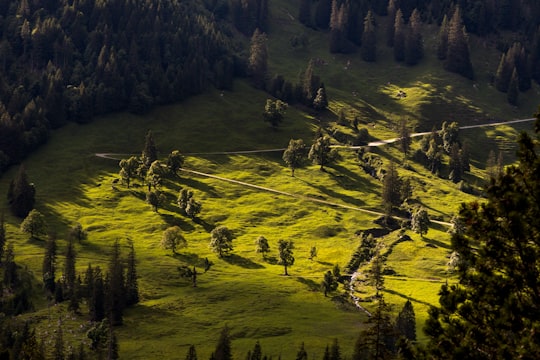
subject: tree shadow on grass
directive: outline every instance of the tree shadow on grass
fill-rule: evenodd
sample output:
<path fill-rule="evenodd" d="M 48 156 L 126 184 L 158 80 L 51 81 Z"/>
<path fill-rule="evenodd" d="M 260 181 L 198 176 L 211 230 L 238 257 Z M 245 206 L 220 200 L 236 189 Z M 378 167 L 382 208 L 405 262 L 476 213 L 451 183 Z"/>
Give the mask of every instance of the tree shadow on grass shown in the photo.
<path fill-rule="evenodd" d="M 309 288 L 310 291 L 314 291 L 314 292 L 322 290 L 320 284 L 315 281 L 311 279 L 307 279 L 302 277 L 298 277 L 297 280 L 299 282 L 305 285 Z"/>
<path fill-rule="evenodd" d="M 212 197 L 217 197 L 217 198 L 221 197 L 218 191 L 213 187 L 205 183 L 195 179 L 186 177 L 180 177 L 180 182 L 187 187 L 200 191 L 207 194 Z"/>
<path fill-rule="evenodd" d="M 429 303 L 422 300 L 421 300 L 407 296 L 402 293 L 398 292 L 394 290 L 388 289 L 384 289 L 384 292 L 398 296 L 403 298 L 407 300 L 412 300 L 410 301 L 425 305 L 430 307 L 433 306 L 433 305 Z"/>
<path fill-rule="evenodd" d="M 244 268 L 251 269 L 261 269 L 265 268 L 263 265 L 256 263 L 249 259 L 240 256 L 235 254 L 231 254 L 227 256 L 224 256 L 222 259 L 226 262 L 232 265 L 236 265 Z"/>
<path fill-rule="evenodd" d="M 424 237 L 422 239 L 426 244 L 426 246 L 437 247 L 445 248 L 446 249 L 451 250 L 451 246 L 448 244 L 437 240 Z"/>
<path fill-rule="evenodd" d="M 182 218 L 169 214 L 160 213 L 161 218 L 171 227 L 173 226 L 177 226 L 181 229 L 186 232 L 190 232 L 194 230 L 195 228 L 192 224 L 183 220 Z"/>
<path fill-rule="evenodd" d="M 205 263 L 204 259 L 201 259 L 197 254 L 180 252 L 181 253 L 175 253 L 171 255 L 173 258 L 191 266 L 195 266 L 199 267 L 204 268 L 205 264 Z"/>

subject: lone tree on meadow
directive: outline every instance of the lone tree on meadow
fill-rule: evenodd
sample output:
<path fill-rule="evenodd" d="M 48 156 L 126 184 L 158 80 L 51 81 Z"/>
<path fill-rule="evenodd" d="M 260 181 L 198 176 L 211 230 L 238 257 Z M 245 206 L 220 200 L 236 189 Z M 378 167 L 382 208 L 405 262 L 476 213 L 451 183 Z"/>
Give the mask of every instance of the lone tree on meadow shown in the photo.
<path fill-rule="evenodd" d="M 293 241 L 279 240 L 278 242 L 279 260 L 279 264 L 284 265 L 284 275 L 289 276 L 287 269 L 294 264 L 295 259 L 293 255 L 294 244 Z"/>
<path fill-rule="evenodd" d="M 303 166 L 305 162 L 307 157 L 306 152 L 306 146 L 302 139 L 295 140 L 291 139 L 288 146 L 284 152 L 282 157 L 285 162 L 291 170 L 291 175 L 293 178 L 296 169 Z"/>
<path fill-rule="evenodd" d="M 336 278 L 332 272 L 332 271 L 328 270 L 324 275 L 323 282 L 322 280 L 321 286 L 324 293 L 325 298 L 329 292 L 335 291 L 338 287 L 339 284 Z"/>
<path fill-rule="evenodd" d="M 30 234 L 30 240 L 34 239 L 38 239 L 42 236 L 46 234 L 46 226 L 45 217 L 37 209 L 33 209 L 23 221 L 20 226 L 20 230 L 24 233 Z"/>
<path fill-rule="evenodd" d="M 173 226 L 166 229 L 163 233 L 161 241 L 161 246 L 165 249 L 171 249 L 174 255 L 176 253 L 176 249 L 183 248 L 187 247 L 187 242 L 183 236 L 181 229 L 177 226 Z"/>
<path fill-rule="evenodd" d="M 173 150 L 168 156 L 166 165 L 169 171 L 172 175 L 177 175 L 178 172 L 182 167 L 184 163 L 184 157 L 180 152 L 179 150 Z"/>
<path fill-rule="evenodd" d="M 80 223 L 75 223 L 71 228 L 69 232 L 69 237 L 76 240 L 80 243 L 84 240 L 86 240 L 88 236 L 87 232 Z"/>
<path fill-rule="evenodd" d="M 287 107 L 288 109 L 288 104 L 278 99 L 277 100 L 267 99 L 263 116 L 264 121 L 268 121 L 271 125 L 275 130 L 283 120 Z"/>
<path fill-rule="evenodd" d="M 10 184 L 7 196 L 11 211 L 16 216 L 20 218 L 25 218 L 33 208 L 35 203 L 35 187 L 29 182 L 24 165 L 21 165 L 19 168 L 15 177 L 10 183 Z"/>
<path fill-rule="evenodd" d="M 232 242 L 233 238 L 233 234 L 227 227 L 222 225 L 215 228 L 211 231 L 211 239 L 210 246 L 214 252 L 218 253 L 218 256 L 221 258 L 233 250 Z"/>
<path fill-rule="evenodd" d="M 423 237 L 428 232 L 431 221 L 430 220 L 427 211 L 422 206 L 414 211 L 411 221 L 411 227 L 413 231 L 419 234 Z"/>

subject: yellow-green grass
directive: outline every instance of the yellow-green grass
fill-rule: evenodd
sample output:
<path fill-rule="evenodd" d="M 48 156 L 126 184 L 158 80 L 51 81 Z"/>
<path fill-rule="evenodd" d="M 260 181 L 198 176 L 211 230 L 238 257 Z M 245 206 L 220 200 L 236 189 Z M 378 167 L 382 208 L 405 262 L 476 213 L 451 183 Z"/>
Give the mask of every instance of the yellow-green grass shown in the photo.
<path fill-rule="evenodd" d="M 60 252 L 65 249 L 67 229 L 78 221 L 89 231 L 89 239 L 76 246 L 78 257 L 77 270 L 82 273 L 89 262 L 106 268 L 111 245 L 118 239 L 123 247 L 132 239 L 137 253 L 141 303 L 126 311 L 125 326 L 118 328 L 122 358 L 183 358 L 189 344 L 195 344 L 200 358 L 209 358 L 223 325 L 232 328 L 234 358 L 242 358 L 258 339 L 265 353 L 272 356 L 293 357 L 301 342 L 305 342 L 310 356 L 319 358 L 332 338 L 339 338 L 346 358 L 366 318 L 363 313 L 325 297 L 318 287 L 323 273 L 337 264 L 344 268 L 359 243 L 354 232 L 374 227 L 375 215 L 309 201 L 304 196 L 359 208 L 380 210 L 381 183 L 360 170 L 354 151 L 340 150 L 341 159 L 321 173 L 316 165 L 297 170 L 294 179 L 281 160 L 281 153 L 225 155 L 201 155 L 210 152 L 281 148 L 292 138 L 302 138 L 309 144 L 319 123 L 312 115 L 291 107 L 277 132 L 260 119 L 268 94 L 251 89 L 245 81 L 236 81 L 233 92 L 212 91 L 176 105 L 159 108 L 144 116 L 113 114 L 86 125 L 71 124 L 53 133 L 48 144 L 25 161 L 28 174 L 37 189 L 37 209 L 45 214 L 50 230 L 58 235 Z M 477 85 L 445 72 L 433 55 L 427 55 L 421 67 L 407 68 L 392 62 L 390 50 L 380 46 L 380 62 L 371 65 L 360 60 L 359 54 L 328 55 L 326 33 L 304 29 L 311 42 L 307 49 L 290 49 L 287 39 L 301 29 L 282 8 L 295 15 L 294 5 L 279 0 L 272 9 L 272 16 L 279 21 L 270 29 L 270 71 L 284 74 L 292 81 L 313 56 L 328 60 L 328 65 L 315 69 L 327 86 L 332 114 L 344 108 L 349 119 L 357 115 L 375 138 L 395 138 L 397 121 L 405 116 L 421 130 L 428 130 L 446 120 L 470 123 L 476 118 L 530 117 L 532 96 L 527 94 L 518 110 L 507 106 L 503 95 L 488 87 L 486 79 L 491 67 L 480 70 Z M 386 262 L 398 275 L 386 278 L 386 297 L 397 313 L 407 297 L 412 299 L 416 309 L 420 340 L 426 340 L 420 330 L 426 317 L 427 304 L 437 305 L 437 292 L 445 276 L 449 237 L 444 226 L 435 224 L 424 239 L 407 231 L 413 241 L 396 244 Z M 118 177 L 118 161 L 96 157 L 94 153 L 140 154 L 147 129 L 152 129 L 162 158 L 175 148 L 187 153 L 186 168 L 302 196 L 291 197 L 183 172 L 178 180 L 166 180 L 163 186 L 169 200 L 157 215 L 144 201 L 144 188 L 137 184 L 130 189 L 114 182 Z M 409 159 L 407 169 L 399 168 L 400 175 L 411 178 L 414 201 L 426 207 L 433 218 L 449 221 L 461 202 L 476 199 L 458 190 L 458 186 L 429 173 L 425 168 Z M 467 130 L 460 135 L 471 143 L 472 169 L 468 182 L 482 184 L 487 150 L 502 144 L 509 145 L 521 126 Z M 73 344 L 85 337 L 86 316 L 66 318 L 64 305 L 49 308 L 41 296 L 35 296 L 36 313 L 27 315 L 37 321 L 39 335 L 44 337 L 62 314 Z M 43 241 L 29 241 L 18 230 L 19 221 L 7 214 L 7 235 L 15 244 L 16 260 L 27 267 L 40 282 Z M 209 249 L 210 231 L 216 225 L 227 225 L 235 235 L 233 256 L 221 260 Z M 180 187 L 189 187 L 204 207 L 197 222 L 179 215 L 174 203 Z M 175 224 L 183 229 L 189 246 L 175 255 L 159 247 L 162 230 Z M 294 240 L 296 261 L 288 277 L 282 276 L 283 268 L 275 263 L 278 239 Z M 396 144 L 373 150 L 388 162 L 401 163 L 404 159 Z M 181 279 L 176 268 L 181 265 L 198 266 L 198 288 L 192 288 L 189 280 Z M 255 252 L 255 240 L 260 234 L 268 238 L 271 248 L 268 262 Z M 0 191 L 5 193 L 15 168 L 0 178 Z M 205 257 L 215 264 L 206 274 L 201 272 Z M 331 126 L 336 117 L 328 112 L 319 116 Z M 318 248 L 318 256 L 312 261 L 307 258 L 312 245 Z M 477 63 L 494 54 L 473 52 Z M 398 238 L 396 233 L 382 239 L 388 247 Z M 409 95 L 399 101 L 394 94 L 401 88 Z M 427 38 L 426 44 L 433 47 L 433 39 Z M 349 59 L 352 67 L 343 69 Z"/>

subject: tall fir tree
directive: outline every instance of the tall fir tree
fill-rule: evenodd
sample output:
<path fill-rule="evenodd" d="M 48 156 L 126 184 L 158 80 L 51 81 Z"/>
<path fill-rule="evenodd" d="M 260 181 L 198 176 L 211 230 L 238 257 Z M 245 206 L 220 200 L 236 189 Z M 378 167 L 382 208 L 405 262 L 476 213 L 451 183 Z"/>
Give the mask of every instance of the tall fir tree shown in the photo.
<path fill-rule="evenodd" d="M 64 291 L 63 289 L 64 296 L 67 296 L 70 301 L 69 306 L 70 310 L 77 311 L 79 307 L 78 300 L 78 291 L 76 281 L 76 255 L 73 243 L 73 240 L 69 240 L 65 255 L 64 274 L 63 272 L 64 282 Z"/>
<path fill-rule="evenodd" d="M 227 325 L 225 325 L 220 334 L 215 350 L 213 354 L 215 360 L 232 360 L 232 356 L 231 341 L 230 331 Z"/>
<path fill-rule="evenodd" d="M 399 62 L 404 61 L 405 57 L 405 25 L 404 21 L 403 14 L 400 9 L 398 9 L 395 16 L 393 45 L 394 47 L 394 59 Z"/>
<path fill-rule="evenodd" d="M 5 250 L 6 250 L 6 244 L 7 240 L 6 236 L 5 221 L 4 212 L 0 213 L 0 267 L 3 263 Z"/>
<path fill-rule="evenodd" d="M 105 291 L 106 286 L 101 269 L 99 266 L 94 269 L 93 274 L 93 283 L 91 295 L 89 301 L 89 313 L 90 321 L 96 322 L 100 322 L 105 318 L 106 314 L 106 306 Z"/>
<path fill-rule="evenodd" d="M 141 161 L 147 169 L 150 168 L 151 164 L 158 159 L 158 151 L 154 140 L 152 131 L 149 129 L 145 137 L 145 144 L 142 153 L 141 157 Z"/>
<path fill-rule="evenodd" d="M 519 137 L 518 160 L 515 165 L 507 166 L 503 174 L 492 181 L 485 191 L 486 197 L 482 202 L 476 201 L 462 205 L 458 216 L 465 227 L 463 232 L 452 235 L 451 248 L 459 254 L 461 265 L 457 267 L 458 283 L 443 285 L 440 291 L 439 306 L 430 309 L 425 331 L 429 338 L 428 357 L 432 359 L 464 358 L 481 360 L 511 358 L 534 359 L 540 352 L 540 344 L 536 329 L 540 328 L 540 273 L 540 202 L 540 181 L 539 176 L 540 158 L 538 154 L 540 134 L 540 111 L 535 115 L 534 138 L 523 131 Z"/>
<path fill-rule="evenodd" d="M 441 25 L 439 30 L 437 42 L 437 56 L 439 60 L 445 60 L 447 56 L 448 50 L 448 19 L 446 15 L 445 14 Z"/>
<path fill-rule="evenodd" d="M 12 213 L 19 218 L 25 218 L 33 208 L 35 203 L 35 187 L 28 180 L 27 174 L 24 165 L 20 165 L 15 177 L 10 183 L 8 194 L 8 200 Z"/>
<path fill-rule="evenodd" d="M 421 24 L 422 22 L 420 13 L 416 8 L 411 15 L 409 20 L 409 24 L 405 39 L 405 63 L 408 65 L 415 65 L 422 59 L 424 54 L 422 33 Z"/>
<path fill-rule="evenodd" d="M 470 57 L 468 42 L 468 37 L 466 33 L 465 27 L 463 24 L 461 10 L 458 5 L 449 23 L 448 30 L 448 45 L 446 57 L 444 64 L 445 69 L 451 72 L 457 73 L 469 79 L 474 79 L 474 72 Z"/>
<path fill-rule="evenodd" d="M 139 301 L 138 278 L 136 268 L 136 260 L 134 246 L 131 240 L 129 244 L 130 250 L 127 259 L 126 284 L 125 283 L 126 297 L 126 306 L 130 306 L 138 303 Z"/>
<path fill-rule="evenodd" d="M 118 325 L 122 325 L 123 321 L 123 315 L 125 307 L 126 294 L 124 276 L 124 268 L 121 257 L 119 241 L 117 239 L 113 246 L 110 260 L 109 261 L 109 266 L 108 273 L 109 279 L 106 289 L 106 299 L 107 311 L 111 325 L 115 326 Z"/>
<path fill-rule="evenodd" d="M 258 29 L 256 29 L 251 38 L 250 47 L 250 52 L 248 62 L 248 72 L 252 79 L 253 85 L 257 88 L 264 89 L 266 85 L 266 81 L 268 65 L 267 35 Z"/>
<path fill-rule="evenodd" d="M 398 336 L 403 336 L 412 342 L 414 342 L 417 340 L 416 329 L 416 318 L 413 305 L 411 301 L 408 299 L 399 313 L 396 319 L 395 324 L 396 331 Z"/>
<path fill-rule="evenodd" d="M 496 89 L 502 92 L 507 93 L 510 82 L 512 74 L 513 66 L 512 62 L 507 58 L 507 54 L 503 53 L 499 62 L 495 77 L 495 85 Z"/>
<path fill-rule="evenodd" d="M 372 12 L 369 10 L 364 20 L 364 27 L 362 37 L 361 55 L 363 60 L 369 62 L 376 62 L 377 52 L 376 45 L 377 43 L 375 21 L 374 16 Z"/>
<path fill-rule="evenodd" d="M 44 259 L 43 260 L 42 269 L 43 285 L 45 289 L 50 295 L 54 295 L 56 279 L 55 281 L 56 259 L 56 253 L 57 249 L 56 242 L 56 238 L 50 235 L 46 243 Z"/>
<path fill-rule="evenodd" d="M 397 10 L 396 4 L 396 0 L 390 0 L 387 9 L 387 15 L 388 19 L 386 27 L 386 43 L 388 47 L 393 47 L 394 45 L 395 27 L 395 21 Z"/>
<path fill-rule="evenodd" d="M 516 68 L 514 68 L 508 89 L 507 96 L 508 103 L 515 106 L 518 104 L 519 88 L 519 79 L 518 74 Z"/>

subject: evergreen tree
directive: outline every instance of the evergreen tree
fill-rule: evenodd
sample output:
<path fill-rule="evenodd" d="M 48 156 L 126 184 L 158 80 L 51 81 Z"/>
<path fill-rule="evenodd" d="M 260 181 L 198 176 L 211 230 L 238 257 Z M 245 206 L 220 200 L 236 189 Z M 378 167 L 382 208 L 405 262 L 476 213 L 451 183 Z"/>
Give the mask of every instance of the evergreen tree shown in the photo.
<path fill-rule="evenodd" d="M 111 326 L 122 325 L 123 321 L 123 314 L 125 307 L 125 296 L 126 294 L 124 276 L 124 267 L 121 260 L 120 247 L 118 240 L 116 240 L 113 246 L 108 270 L 109 282 L 106 288 L 106 297 L 107 311 Z"/>
<path fill-rule="evenodd" d="M 486 190 L 486 200 L 480 203 L 476 201 L 461 206 L 459 216 L 465 227 L 464 233 L 452 236 L 452 250 L 457 251 L 466 266 L 458 266 L 459 281 L 453 285 L 446 284 L 441 287 L 439 306 L 430 309 L 425 331 L 430 338 L 427 355 L 434 360 L 460 357 L 473 359 L 534 358 L 540 351 L 540 345 L 535 331 L 540 325 L 538 317 L 540 300 L 539 282 L 540 256 L 539 237 L 540 231 L 540 205 L 537 200 L 540 196 L 538 143 L 540 124 L 540 111 L 535 124 L 536 140 L 523 131 L 519 138 L 518 161 L 516 165 L 506 167 L 504 174 L 493 181 Z"/>
<path fill-rule="evenodd" d="M 376 61 L 376 45 L 377 41 L 376 37 L 375 20 L 372 12 L 369 10 L 364 20 L 364 27 L 362 35 L 362 40 L 361 55 L 363 60 L 368 62 L 372 62 Z"/>
<path fill-rule="evenodd" d="M 144 148 L 142 152 L 141 159 L 142 164 L 148 169 L 149 169 L 152 163 L 158 159 L 158 151 L 154 141 L 153 135 L 151 130 L 148 130 L 145 139 L 145 143 Z"/>
<path fill-rule="evenodd" d="M 315 63 L 313 59 L 310 59 L 307 67 L 303 75 L 302 83 L 304 100 L 305 104 L 310 106 L 313 104 L 315 97 L 317 93 L 317 90 L 320 86 L 320 81 L 319 77 L 314 74 Z"/>
<path fill-rule="evenodd" d="M 89 311 L 90 321 L 96 322 L 100 322 L 104 319 L 106 314 L 105 283 L 103 278 L 103 274 L 99 266 L 94 269 L 93 279 L 94 279 L 91 296 L 89 300 Z"/>
<path fill-rule="evenodd" d="M 259 341 L 256 341 L 254 348 L 248 360 L 262 360 L 263 358 L 261 345 L 260 345 Z"/>
<path fill-rule="evenodd" d="M 57 326 L 53 353 L 53 359 L 56 360 L 64 360 L 65 356 L 64 355 L 64 345 L 62 325 L 63 324 L 59 323 L 58 328 Z"/>
<path fill-rule="evenodd" d="M 125 285 L 126 293 L 126 306 L 130 306 L 138 303 L 139 301 L 138 279 L 136 267 L 136 260 L 134 246 L 132 241 L 130 239 L 129 244 L 130 250 L 128 254 L 127 261 L 126 281 Z"/>
<path fill-rule="evenodd" d="M 382 199 L 383 206 L 385 210 L 385 214 L 390 217 L 393 207 L 401 205 L 402 201 L 401 195 L 402 181 L 398 174 L 397 170 L 393 162 L 391 162 L 386 170 L 386 173 L 383 180 Z"/>
<path fill-rule="evenodd" d="M 468 172 L 471 170 L 470 165 L 470 158 L 469 147 L 467 142 L 465 142 L 462 147 L 461 151 L 460 152 L 460 161 L 462 168 L 463 172 Z"/>
<path fill-rule="evenodd" d="M 398 9 L 395 16 L 393 45 L 394 47 L 394 59 L 399 62 L 404 61 L 405 57 L 405 25 L 403 17 L 403 14 L 400 9 Z"/>
<path fill-rule="evenodd" d="M 499 91 L 503 92 L 507 92 L 512 74 L 512 64 L 507 58 L 506 53 L 503 53 L 500 60 L 497 70 L 495 78 L 495 86 Z"/>
<path fill-rule="evenodd" d="M 328 29 L 330 20 L 330 15 L 332 11 L 332 0 L 319 0 L 316 7 L 315 12 L 315 25 L 319 28 L 324 29 Z"/>
<path fill-rule="evenodd" d="M 304 342 L 302 342 L 296 356 L 296 360 L 308 360 L 308 355 L 306 349 L 305 351 L 305 347 Z"/>
<path fill-rule="evenodd" d="M 49 236 L 45 249 L 45 255 L 43 260 L 42 269 L 43 283 L 45 290 L 49 292 L 51 295 L 54 294 L 55 286 L 56 255 L 56 240 L 54 236 Z"/>
<path fill-rule="evenodd" d="M 416 341 L 416 319 L 414 310 L 412 302 L 409 300 L 407 300 L 402 309 L 397 316 L 395 325 L 397 334 L 404 337 L 413 342 Z"/>
<path fill-rule="evenodd" d="M 401 149 L 405 156 L 408 154 L 412 140 L 411 136 L 411 132 L 408 126 L 407 127 L 407 122 L 405 119 L 401 119 L 400 124 L 399 130 L 400 140 L 400 145 Z"/>
<path fill-rule="evenodd" d="M 395 26 L 396 12 L 397 14 L 396 0 L 390 0 L 388 4 L 387 11 L 388 20 L 387 24 L 386 33 L 386 43 L 388 47 L 390 47 L 394 46 Z"/>
<path fill-rule="evenodd" d="M 463 171 L 463 166 L 461 162 L 461 156 L 459 146 L 457 143 L 453 143 L 450 153 L 449 171 L 450 169 L 449 178 L 455 183 L 461 181 L 464 170 Z"/>
<path fill-rule="evenodd" d="M 444 68 L 449 71 L 457 73 L 467 78 L 472 79 L 474 78 L 474 73 L 470 57 L 468 45 L 468 37 L 464 26 L 463 25 L 460 7 L 458 5 L 448 25 L 448 46 L 446 58 L 444 65 Z"/>
<path fill-rule="evenodd" d="M 311 26 L 311 0 L 300 0 L 299 6 L 298 19 L 300 22 L 306 26 Z"/>
<path fill-rule="evenodd" d="M 64 271 L 63 275 L 64 281 L 64 289 L 63 293 L 67 296 L 70 301 L 68 308 L 73 311 L 78 311 L 79 305 L 78 290 L 76 280 L 76 255 L 72 239 L 70 240 L 66 249 L 65 258 Z"/>
<path fill-rule="evenodd" d="M 9 242 L 7 246 L 5 254 L 5 257 L 3 265 L 4 269 L 3 276 L 3 283 L 5 287 L 9 289 L 13 289 L 17 285 L 18 281 L 18 275 L 17 266 L 15 262 L 15 258 L 14 249 L 13 243 Z"/>
<path fill-rule="evenodd" d="M 109 334 L 107 344 L 107 360 L 114 360 L 119 359 L 119 350 L 118 341 L 116 336 L 112 328 L 112 326 L 109 326 Z"/>
<path fill-rule="evenodd" d="M 431 221 L 430 220 L 427 211 L 422 207 L 418 207 L 413 213 L 411 220 L 411 229 L 415 232 L 419 234 L 423 237 L 428 232 Z"/>
<path fill-rule="evenodd" d="M 412 14 L 409 20 L 409 25 L 408 30 L 406 34 L 405 41 L 405 63 L 408 65 L 416 65 L 423 57 L 423 41 L 421 27 L 421 16 L 419 11 L 415 9 Z"/>
<path fill-rule="evenodd" d="M 447 58 L 448 48 L 448 37 L 449 33 L 448 24 L 448 20 L 446 15 L 445 14 L 440 28 L 439 31 L 437 45 L 437 56 L 439 60 L 444 60 Z"/>
<path fill-rule="evenodd" d="M 288 146 L 285 150 L 282 157 L 285 162 L 291 170 L 291 175 L 293 178 L 296 169 L 303 166 L 306 160 L 307 155 L 306 154 L 306 147 L 302 139 L 291 139 Z"/>
<path fill-rule="evenodd" d="M 258 29 L 256 29 L 251 38 L 250 51 L 248 66 L 249 74 L 251 75 L 253 84 L 256 88 L 264 89 L 265 87 L 268 64 L 267 35 Z"/>
<path fill-rule="evenodd" d="M 222 330 L 216 346 L 215 350 L 213 354 L 215 360 L 232 360 L 232 355 L 231 342 L 230 331 L 226 324 Z"/>
<path fill-rule="evenodd" d="M 518 102 L 519 90 L 519 81 L 518 74 L 516 68 L 514 68 L 511 79 L 509 85 L 507 95 L 507 99 L 509 104 L 516 106 Z"/>
<path fill-rule="evenodd" d="M 33 209 L 35 201 L 35 189 L 33 184 L 29 183 L 24 165 L 21 165 L 18 170 L 14 179 L 10 183 L 8 194 L 8 200 L 12 213 L 19 218 L 25 218 L 30 212 Z"/>
<path fill-rule="evenodd" d="M 69 232 L 69 238 L 72 239 L 77 240 L 81 244 L 82 240 L 86 240 L 88 235 L 86 230 L 84 230 L 84 229 L 80 223 L 75 223 Z"/>
<path fill-rule="evenodd" d="M 189 348 L 185 358 L 185 360 L 197 360 L 197 355 L 195 346 L 192 343 Z"/>
<path fill-rule="evenodd" d="M 326 297 L 328 293 L 333 291 L 337 289 L 338 285 L 337 279 L 336 279 L 333 274 L 329 269 L 324 275 L 324 277 L 321 285 L 324 293 L 325 298 Z"/>
<path fill-rule="evenodd" d="M 4 212 L 0 213 L 0 267 L 2 264 L 4 259 L 4 255 L 6 247 L 7 238 L 6 237 L 5 223 Z"/>
<path fill-rule="evenodd" d="M 322 111 L 328 107 L 328 102 L 326 92 L 324 85 L 325 84 L 321 84 L 321 86 L 317 91 L 316 95 L 313 101 L 313 108 L 318 111 Z"/>

